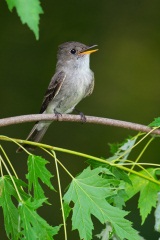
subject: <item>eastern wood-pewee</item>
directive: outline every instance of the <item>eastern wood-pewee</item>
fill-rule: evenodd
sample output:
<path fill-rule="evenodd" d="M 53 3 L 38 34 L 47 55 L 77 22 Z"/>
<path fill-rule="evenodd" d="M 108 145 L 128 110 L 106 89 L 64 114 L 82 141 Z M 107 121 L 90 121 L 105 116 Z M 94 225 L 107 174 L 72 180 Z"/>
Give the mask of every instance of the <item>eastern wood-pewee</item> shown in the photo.
<path fill-rule="evenodd" d="M 99 49 L 91 49 L 98 45 L 94 45 L 90 47 L 85 45 L 81 43 L 72 41 L 73 42 L 66 42 L 60 45 L 58 49 L 56 70 L 54 75 L 52 78 L 44 97 L 40 111 L 41 114 L 45 113 L 53 113 L 57 114 L 70 113 L 74 110 L 75 106 L 84 98 L 92 93 L 94 86 L 94 74 L 90 68 L 90 54 L 98 50 Z M 52 121 L 38 121 L 34 126 L 26 140 L 32 141 L 39 142 L 42 138 Z M 34 147 L 25 144 L 24 147 L 26 148 L 33 149 Z M 17 152 L 23 149 L 18 148 Z"/>

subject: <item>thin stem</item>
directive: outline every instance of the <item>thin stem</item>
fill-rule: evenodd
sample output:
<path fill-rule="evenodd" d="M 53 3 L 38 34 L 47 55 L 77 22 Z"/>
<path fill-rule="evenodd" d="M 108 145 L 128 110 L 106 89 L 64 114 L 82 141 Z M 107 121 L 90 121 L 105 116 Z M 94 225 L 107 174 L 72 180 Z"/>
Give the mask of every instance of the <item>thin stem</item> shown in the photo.
<path fill-rule="evenodd" d="M 65 167 L 57 158 L 57 161 L 65 171 L 66 173 L 67 171 L 67 173 L 72 179 L 73 181 L 74 177 Z"/>
<path fill-rule="evenodd" d="M 18 176 L 12 164 L 11 163 L 11 162 L 8 157 L 1 145 L 0 144 L 0 148 L 4 155 L 12 170 L 16 178 L 18 179 Z"/>
<path fill-rule="evenodd" d="M 0 169 L 1 175 L 3 178 L 3 174 L 2 163 L 1 158 L 2 158 L 0 154 Z"/>
<path fill-rule="evenodd" d="M 155 138 L 151 138 L 142 150 L 137 158 L 131 168 L 132 170 L 134 168 L 135 164 L 136 163 L 137 163 L 144 153 L 147 148 L 153 140 Z"/>
<path fill-rule="evenodd" d="M 71 176 L 71 174 L 60 161 L 59 161 L 56 157 L 57 161 L 65 171 L 73 180 L 74 178 L 72 174 Z M 49 155 L 53 157 L 53 154 L 44 148 L 42 147 L 40 148 L 44 150 L 43 151 L 47 152 Z M 52 150 L 51 149 L 51 151 L 52 151 Z"/>
<path fill-rule="evenodd" d="M 85 154 L 69 150 L 65 149 L 62 149 L 62 152 L 65 152 L 71 154 L 77 155 L 85 158 L 92 159 L 96 161 L 104 163 L 112 166 L 116 166 L 116 167 L 124 170 L 125 171 L 130 172 L 141 177 L 151 181 L 158 184 L 159 186 L 160 184 L 160 182 L 154 179 L 152 179 L 146 176 L 131 169 L 124 167 L 123 165 L 115 164 L 109 161 L 105 160 L 104 160 L 100 158 Z M 55 152 L 56 151 L 60 151 L 60 148 L 58 148 L 54 147 Z"/>
<path fill-rule="evenodd" d="M 18 197 L 21 202 L 23 201 L 21 197 L 15 182 L 6 164 L 5 163 L 5 162 L 1 156 L 0 157 L 0 158 L 5 168 L 9 175 L 14 186 L 17 193 Z"/>
<path fill-rule="evenodd" d="M 146 171 L 146 170 L 143 166 L 142 167 L 140 163 L 135 163 L 134 161 L 126 160 L 125 161 L 123 164 L 125 166 L 133 166 L 134 165 L 138 166 L 141 170 Z M 131 169 L 132 169 L 132 168 L 131 167 Z M 129 176 L 129 173 L 128 174 Z"/>
<path fill-rule="evenodd" d="M 125 163 L 123 163 L 123 166 L 130 166 L 128 165 L 132 166 L 136 166 L 135 165 L 139 167 L 139 168 L 145 172 L 153 179 L 154 179 L 152 175 L 146 170 L 148 169 L 145 169 L 142 165 L 144 164 L 139 163 L 135 163 L 134 161 L 125 160 Z M 126 163 L 126 162 L 130 162 L 131 163 Z M 146 164 L 144 165 L 149 165 L 150 164 Z M 129 172 L 128 175 L 130 174 Z M 131 169 L 133 169 L 132 167 Z"/>
<path fill-rule="evenodd" d="M 125 156 L 127 152 L 129 152 L 138 145 L 149 135 L 155 130 L 153 128 L 152 131 L 151 129 L 149 133 L 148 131 L 148 133 L 143 136 L 145 137 L 143 137 L 136 143 L 130 148 L 128 149 L 124 152 L 118 157 L 116 158 L 118 159 L 114 159 L 113 162 L 119 161 L 119 159 L 120 159 L 124 156 Z M 145 133 L 141 133 L 139 134 L 138 132 L 137 136 L 132 137 L 135 138 L 137 138 L 141 135 Z"/>
<path fill-rule="evenodd" d="M 160 184 L 160 182 L 154 179 L 151 179 L 146 176 L 135 171 L 122 166 L 122 165 L 112 163 L 109 161 L 101 159 L 102 158 L 94 157 L 94 156 L 82 153 L 70 150 L 57 147 L 55 147 L 48 145 L 39 143 L 35 143 L 28 141 L 22 141 L 25 143 L 29 144 L 31 143 L 32 145 L 56 151 L 63 152 L 70 154 L 75 155 L 86 158 L 90 159 L 107 164 L 113 166 L 115 166 L 124 170 L 128 172 L 132 172 L 134 174 L 151 181 L 158 184 L 159 186 Z M 6 141 L 10 141 L 4 137 L 6 136 L 4 136 L 0 138 Z M 23 140 L 18 139 L 14 139 L 15 141 L 20 142 Z"/>
<path fill-rule="evenodd" d="M 42 150 L 46 152 L 52 157 L 54 158 L 55 162 L 57 177 L 57 179 L 59 191 L 60 202 L 62 211 L 62 215 L 64 230 L 65 240 L 67 240 L 67 233 L 66 226 L 65 217 L 63 205 L 62 199 L 63 199 L 62 195 L 61 184 L 59 172 L 58 166 L 57 162 L 59 162 L 54 151 L 52 151 L 52 153 L 44 148 L 41 147 Z"/>
<path fill-rule="evenodd" d="M 122 160 L 123 161 L 125 161 L 125 159 L 122 159 L 122 157 L 126 155 L 127 153 L 131 151 L 134 146 L 133 146 L 129 148 L 125 151 L 119 156 L 115 159 L 112 160 L 112 163 L 119 162 L 121 158 Z M 137 134 L 137 136 L 135 136 L 131 139 L 136 138 L 137 139 L 140 134 Z"/>
<path fill-rule="evenodd" d="M 52 151 L 55 162 L 56 169 L 57 175 L 58 184 L 59 192 L 60 201 L 62 212 L 63 224 L 64 228 L 64 232 L 65 240 L 67 240 L 67 235 L 66 224 L 64 211 L 63 204 L 62 198 L 63 200 L 62 193 L 61 184 L 59 172 L 57 161 L 56 155 L 54 151 Z"/>
<path fill-rule="evenodd" d="M 131 169 L 129 169 L 121 165 L 116 164 L 112 164 L 112 166 L 116 166 L 116 167 L 128 172 L 130 172 L 142 178 L 146 179 L 159 185 L 160 185 L 160 182 L 157 180 L 153 178 L 151 178 L 147 176 L 135 171 Z"/>
<path fill-rule="evenodd" d="M 151 129 L 148 133 L 144 135 L 145 136 L 141 138 L 133 147 L 134 148 L 140 143 L 149 135 L 152 133 L 153 133 L 153 131 L 157 128 L 152 128 L 154 129 Z"/>
<path fill-rule="evenodd" d="M 22 148 L 24 152 L 25 152 L 29 155 L 33 155 L 24 147 L 22 147 L 24 146 L 19 143 L 20 142 L 24 143 L 23 142 L 23 140 L 19 141 L 16 141 L 16 139 L 7 137 L 8 136 L 4 136 L 0 135 L 0 136 L 4 137 L 10 141 L 13 142 L 21 148 Z"/>
<path fill-rule="evenodd" d="M 136 163 L 132 161 L 130 163 L 126 163 L 126 162 L 122 164 L 126 166 L 138 165 L 136 166 L 142 165 L 149 166 L 153 166 L 160 167 L 160 164 L 148 163 L 144 163 L 138 162 L 140 163 Z"/>

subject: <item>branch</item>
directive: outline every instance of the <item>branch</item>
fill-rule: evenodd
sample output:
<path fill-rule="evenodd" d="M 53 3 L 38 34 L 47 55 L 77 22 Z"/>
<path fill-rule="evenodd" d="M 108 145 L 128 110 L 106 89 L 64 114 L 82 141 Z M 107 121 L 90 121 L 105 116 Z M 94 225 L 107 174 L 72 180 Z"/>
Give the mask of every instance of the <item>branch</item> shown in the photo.
<path fill-rule="evenodd" d="M 75 115 L 67 114 L 59 115 L 57 120 L 57 116 L 54 115 L 56 114 L 33 114 L 29 115 L 25 115 L 13 117 L 6 118 L 0 119 L 0 127 L 8 126 L 9 125 L 13 125 L 21 123 L 38 121 L 42 120 L 57 121 L 63 121 L 76 122 L 80 122 L 82 121 L 80 116 L 79 115 Z M 113 126 L 118 127 L 130 129 L 137 131 L 144 132 L 149 132 L 153 129 L 151 128 L 140 124 L 129 122 L 118 120 L 113 119 L 105 118 L 90 116 L 85 116 L 86 118 L 86 123 L 92 123 L 96 124 Z M 152 133 L 159 135 L 160 135 L 160 130 L 154 130 Z"/>

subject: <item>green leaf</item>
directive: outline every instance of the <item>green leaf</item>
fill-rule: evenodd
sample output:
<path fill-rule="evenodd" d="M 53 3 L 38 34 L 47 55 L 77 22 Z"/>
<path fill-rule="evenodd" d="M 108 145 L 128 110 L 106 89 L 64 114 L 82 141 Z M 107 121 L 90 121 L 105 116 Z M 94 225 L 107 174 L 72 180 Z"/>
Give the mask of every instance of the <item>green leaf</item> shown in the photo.
<path fill-rule="evenodd" d="M 46 185 L 51 189 L 54 190 L 54 188 L 52 185 L 50 180 L 53 176 L 48 170 L 45 165 L 49 162 L 47 161 L 41 157 L 33 155 L 30 155 L 28 158 L 28 172 L 27 176 L 26 176 L 29 182 L 29 190 L 30 192 L 33 186 L 34 196 L 34 198 L 37 199 L 42 199 L 46 198 L 44 194 L 44 192 L 39 182 L 39 179 Z"/>
<path fill-rule="evenodd" d="M 154 227 L 156 231 L 160 232 L 160 191 L 158 194 L 158 200 L 155 212 L 155 226 Z"/>
<path fill-rule="evenodd" d="M 121 147 L 122 144 L 118 143 L 108 143 L 110 149 L 110 153 L 114 155 L 118 150 L 120 146 Z"/>
<path fill-rule="evenodd" d="M 88 161 L 87 159 L 87 163 L 91 164 L 92 167 L 95 168 L 99 166 L 103 167 L 103 171 L 102 174 L 103 178 L 108 179 L 108 184 L 110 184 L 110 186 L 108 186 L 113 188 L 111 189 L 115 189 L 114 191 L 114 195 L 106 199 L 111 203 L 113 203 L 113 205 L 121 209 L 122 209 L 123 206 L 125 206 L 126 193 L 124 187 L 125 189 L 125 185 L 124 182 L 126 182 L 130 184 L 132 184 L 132 182 L 130 180 L 128 175 L 122 170 L 115 167 L 112 167 L 108 165 L 104 164 L 100 162 L 94 161 L 89 159 Z M 108 166 L 109 168 L 109 169 L 107 168 Z"/>
<path fill-rule="evenodd" d="M 13 195 L 15 197 L 17 194 L 14 187 L 12 182 L 10 178 L 6 176 L 0 178 L 0 206 L 2 207 L 4 216 L 4 222 L 6 233 L 9 239 L 11 236 L 11 239 L 18 239 L 19 232 L 18 231 L 18 216 L 19 216 L 17 208 L 13 203 L 12 198 Z"/>
<path fill-rule="evenodd" d="M 101 233 L 96 235 L 96 237 L 102 240 L 108 240 L 110 239 L 115 240 L 119 240 L 119 237 L 115 234 L 116 233 L 112 231 L 112 227 L 110 223 L 107 222 L 105 227 L 101 232 Z M 146 240 L 144 238 L 139 235 L 139 238 L 138 239 L 142 240 Z"/>
<path fill-rule="evenodd" d="M 103 159 L 102 160 L 106 161 L 106 163 L 104 162 L 105 163 L 98 161 L 96 161 L 92 159 L 89 159 L 85 162 L 88 164 L 91 166 L 92 166 L 92 168 L 104 167 L 104 168 L 108 169 L 109 172 L 108 166 L 109 167 L 110 166 L 107 162 L 106 159 L 101 158 Z M 111 171 L 110 174 L 112 175 Z"/>
<path fill-rule="evenodd" d="M 117 179 L 119 179 L 124 180 L 122 181 L 129 183 L 127 184 L 132 184 L 132 183 L 129 177 L 126 173 L 127 172 L 122 171 L 124 170 L 119 169 L 116 167 L 112 167 L 110 168 L 112 172 Z"/>
<path fill-rule="evenodd" d="M 127 196 L 125 190 L 123 189 L 119 189 L 118 191 L 117 189 L 117 194 L 116 194 L 112 197 L 113 199 L 114 206 L 118 207 L 118 208 L 122 209 L 123 206 L 125 206 L 125 200 L 124 200 L 126 197 Z"/>
<path fill-rule="evenodd" d="M 108 187 L 108 180 L 103 178 L 101 173 L 103 172 L 103 168 L 97 168 L 92 170 L 89 168 L 87 168 L 78 176 L 73 180 L 67 192 L 64 196 L 64 202 L 69 205 L 71 201 L 74 203 L 72 219 L 72 229 L 78 229 L 80 235 L 80 239 L 88 240 L 92 239 L 93 224 L 91 219 L 91 215 L 93 215 L 103 224 L 107 222 L 110 222 L 115 232 L 121 240 L 125 238 L 132 240 L 138 240 L 139 238 L 137 233 L 131 226 L 131 222 L 123 218 L 128 213 L 125 211 L 123 211 L 118 208 L 111 206 L 106 200 L 107 197 L 112 195 L 112 189 Z"/>
<path fill-rule="evenodd" d="M 101 162 L 96 161 L 91 159 L 88 159 L 86 162 L 92 166 L 93 168 L 102 167 L 103 167 L 103 173 L 105 173 L 105 174 L 114 176 L 114 178 L 116 177 L 118 179 L 125 180 L 123 181 L 130 183 L 128 184 L 132 184 L 130 180 L 128 175 L 127 175 L 125 171 L 122 170 L 117 168 L 117 167 L 110 166 L 109 163 L 108 165 L 106 160 L 106 163 L 106 164 Z M 104 160 L 105 162 L 105 159 L 103 159 Z"/>
<path fill-rule="evenodd" d="M 119 145 L 118 143 L 116 148 L 114 143 L 113 147 L 111 143 L 110 146 L 111 152 L 114 152 L 113 156 L 108 158 L 107 160 L 112 161 L 118 159 L 120 160 L 120 163 L 123 163 L 128 157 L 137 139 L 137 136 L 131 138 L 124 140 L 126 141 L 120 144 Z M 115 153 L 114 150 L 116 149 L 117 150 Z"/>
<path fill-rule="evenodd" d="M 64 212 L 65 218 L 66 219 L 67 219 L 70 213 L 71 209 L 69 205 L 64 202 L 63 205 Z"/>
<path fill-rule="evenodd" d="M 126 188 L 126 192 L 128 196 L 128 200 L 129 199 L 139 192 L 140 194 L 139 200 L 138 202 L 138 206 L 140 210 L 140 214 L 142 218 L 142 225 L 146 219 L 146 218 L 151 211 L 153 209 L 151 208 L 156 206 L 157 199 L 157 195 L 160 190 L 160 185 L 159 185 L 139 176 L 131 174 L 130 177 L 131 182 L 132 180 L 132 187 L 131 185 L 127 185 Z M 156 173 L 156 171 L 157 170 L 149 168 L 151 169 L 147 169 L 148 174 L 145 172 L 147 171 L 140 171 L 140 173 L 146 176 L 147 174 L 148 177 L 152 177 L 157 180 Z"/>
<path fill-rule="evenodd" d="M 39 19 L 40 19 L 39 15 L 43 13 L 43 11 L 40 5 L 40 1 L 38 0 L 6 0 L 8 5 L 9 10 L 12 11 L 13 8 L 15 7 L 17 11 L 18 15 L 20 18 L 22 23 L 25 24 L 25 22 L 28 26 L 34 33 L 37 40 L 39 39 L 39 26 L 38 28 L 39 23 Z"/>
<path fill-rule="evenodd" d="M 43 239 L 52 240 L 53 238 L 53 236 L 57 234 L 60 228 L 60 226 L 53 227 L 49 225 L 46 221 L 39 216 L 35 210 L 40 203 L 38 201 L 36 204 L 36 201 L 32 202 L 29 200 L 27 200 L 27 201 L 20 205 L 19 208 L 20 216 L 21 220 L 22 236 L 27 240 L 31 240 L 29 239 L 36 240 L 45 240 Z"/>
<path fill-rule="evenodd" d="M 154 121 L 149 124 L 150 127 L 160 127 L 160 117 L 156 118 L 155 117 Z"/>

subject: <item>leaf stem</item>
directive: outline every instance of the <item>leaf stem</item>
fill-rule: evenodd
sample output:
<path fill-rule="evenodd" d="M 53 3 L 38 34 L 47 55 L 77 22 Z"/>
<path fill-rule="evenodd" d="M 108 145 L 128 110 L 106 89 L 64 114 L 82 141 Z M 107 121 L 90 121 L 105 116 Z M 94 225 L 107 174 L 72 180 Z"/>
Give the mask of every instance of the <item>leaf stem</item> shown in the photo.
<path fill-rule="evenodd" d="M 73 175 L 69 172 L 61 162 L 60 162 L 56 157 L 57 161 L 65 171 L 72 179 L 74 179 Z M 43 151 L 47 152 L 52 158 L 53 156 L 53 154 L 44 148 L 42 147 L 40 148 L 44 150 Z M 52 149 L 51 151 L 53 151 Z"/>
<path fill-rule="evenodd" d="M 54 151 L 52 151 L 53 156 L 52 154 L 53 158 L 54 157 L 56 169 L 57 175 L 58 184 L 59 192 L 60 201 L 62 212 L 63 224 L 64 228 L 64 232 L 65 240 L 67 240 L 67 235 L 66 224 L 64 210 L 63 206 L 63 202 L 62 198 L 63 199 L 62 195 L 61 184 L 59 172 L 57 161 L 57 159 L 56 155 Z"/>
<path fill-rule="evenodd" d="M 1 175 L 3 178 L 3 174 L 2 163 L 1 158 L 2 158 L 0 154 L 0 167 Z"/>
<path fill-rule="evenodd" d="M 62 148 L 51 146 L 46 144 L 38 143 L 27 141 L 26 140 L 24 141 L 20 139 L 13 139 L 18 142 L 30 144 L 41 148 L 44 148 L 52 150 L 66 153 L 82 157 L 90 159 L 107 164 L 113 166 L 115 166 L 124 170 L 125 171 L 130 172 L 141 177 L 151 181 L 159 185 L 160 185 L 160 182 L 154 179 L 152 179 L 146 176 L 131 169 L 125 167 L 119 164 L 115 164 L 110 162 L 111 161 L 104 160 L 98 157 L 94 157 L 94 156 L 75 151 Z M 12 141 L 10 140 L 4 136 L 0 135 L 0 138 L 3 140 L 8 141 Z M 146 134 L 138 143 L 134 145 L 134 147 L 143 140 L 146 136 Z M 151 131 L 147 134 L 148 135 L 149 135 Z M 152 130 L 153 132 L 153 129 Z"/>
<path fill-rule="evenodd" d="M 21 202 L 23 202 L 23 199 L 21 197 L 15 182 L 6 164 L 5 163 L 5 162 L 1 156 L 0 155 L 0 160 L 1 160 L 3 164 L 6 169 L 6 170 L 8 173 L 14 186 L 17 193 L 18 197 Z"/>
<path fill-rule="evenodd" d="M 12 164 L 11 163 L 11 162 L 8 157 L 1 145 L 0 144 L 0 148 L 3 153 L 11 168 L 16 178 L 18 179 L 18 176 Z"/>
<path fill-rule="evenodd" d="M 135 166 L 135 162 L 136 164 L 142 156 L 149 145 L 154 139 L 155 138 L 151 138 L 144 147 L 135 161 L 134 163 L 133 161 L 133 164 L 131 168 L 132 170 Z"/>
<path fill-rule="evenodd" d="M 160 182 L 157 180 L 153 178 L 151 178 L 142 174 L 131 169 L 129 169 L 121 165 L 113 164 L 111 165 L 114 166 L 115 166 L 125 171 L 130 172 L 142 178 L 144 178 L 159 185 L 160 185 Z"/>

